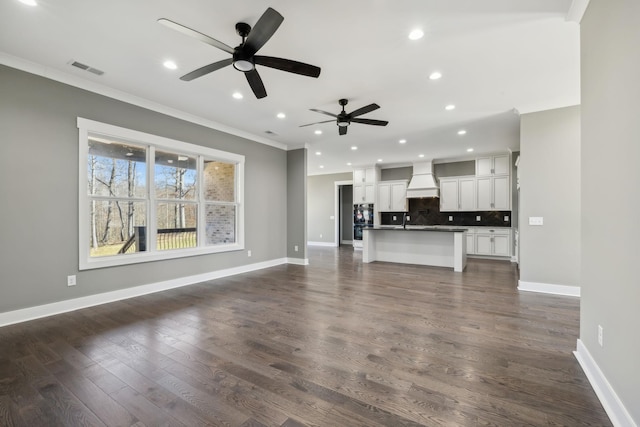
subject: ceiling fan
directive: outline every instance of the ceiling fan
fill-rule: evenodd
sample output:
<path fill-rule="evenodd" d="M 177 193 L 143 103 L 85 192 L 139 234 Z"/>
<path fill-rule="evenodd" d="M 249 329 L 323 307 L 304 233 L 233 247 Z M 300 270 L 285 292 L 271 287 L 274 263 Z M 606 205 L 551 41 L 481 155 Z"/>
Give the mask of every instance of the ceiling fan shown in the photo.
<path fill-rule="evenodd" d="M 374 103 L 368 105 L 355 110 L 350 113 L 346 113 L 345 107 L 349 101 L 346 99 L 340 99 L 338 104 L 342 106 L 342 110 L 338 115 L 321 110 L 315 109 L 310 109 L 312 111 L 330 116 L 336 118 L 336 122 L 339 129 L 339 135 L 345 135 L 347 132 L 347 128 L 351 122 L 356 123 L 380 126 L 387 126 L 388 121 L 360 118 L 357 117 L 365 114 L 380 108 L 380 106 Z M 299 126 L 302 127 L 323 123 L 327 123 L 335 120 L 327 120 Z"/>
<path fill-rule="evenodd" d="M 284 20 L 283 16 L 272 8 L 268 8 L 259 19 L 253 28 L 248 24 L 240 22 L 235 25 L 237 34 L 242 37 L 242 43 L 234 48 L 226 44 L 197 31 L 167 19 L 163 18 L 159 19 L 159 23 L 229 53 L 232 57 L 206 65 L 179 78 L 185 81 L 189 81 L 205 75 L 229 65 L 233 65 L 236 70 L 243 72 L 253 92 L 258 99 L 266 97 L 267 93 L 261 78 L 255 66 L 260 65 L 288 72 L 317 78 L 321 71 L 319 67 L 291 60 L 274 57 L 255 55 L 258 51 L 273 35 Z"/>

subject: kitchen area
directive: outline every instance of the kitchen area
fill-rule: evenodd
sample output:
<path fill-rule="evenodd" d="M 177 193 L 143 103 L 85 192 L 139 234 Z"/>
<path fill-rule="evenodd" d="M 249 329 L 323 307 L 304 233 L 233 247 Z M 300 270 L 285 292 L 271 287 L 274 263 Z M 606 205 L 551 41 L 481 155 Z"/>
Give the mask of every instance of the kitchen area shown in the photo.
<path fill-rule="evenodd" d="M 363 262 L 383 261 L 449 267 L 463 272 L 467 256 L 517 262 L 517 206 L 518 192 L 516 171 L 517 153 L 506 152 L 467 159 L 444 161 L 425 160 L 406 166 L 383 169 L 376 166 L 357 168 L 353 170 L 354 250 L 363 250 Z"/>

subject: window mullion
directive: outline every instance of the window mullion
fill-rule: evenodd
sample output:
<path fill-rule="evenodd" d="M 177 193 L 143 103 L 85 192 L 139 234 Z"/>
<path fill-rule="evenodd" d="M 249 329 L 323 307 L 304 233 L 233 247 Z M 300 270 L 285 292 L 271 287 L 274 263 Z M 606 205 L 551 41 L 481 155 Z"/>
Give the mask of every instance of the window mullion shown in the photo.
<path fill-rule="evenodd" d="M 147 251 L 152 252 L 157 252 L 157 205 L 154 174 L 155 168 L 155 146 L 148 146 L 147 155 L 147 164 L 149 165 L 147 169 L 147 176 L 148 190 L 147 194 L 148 206 L 147 247 Z"/>

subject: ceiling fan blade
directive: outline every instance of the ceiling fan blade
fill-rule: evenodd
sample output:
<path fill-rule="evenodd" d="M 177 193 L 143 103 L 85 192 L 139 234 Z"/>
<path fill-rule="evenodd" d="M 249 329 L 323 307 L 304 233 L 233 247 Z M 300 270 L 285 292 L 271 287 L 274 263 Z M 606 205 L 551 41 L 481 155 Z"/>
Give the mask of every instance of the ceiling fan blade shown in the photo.
<path fill-rule="evenodd" d="M 347 130 L 348 126 L 339 126 L 339 135 L 343 135 L 347 134 Z"/>
<path fill-rule="evenodd" d="M 280 13 L 269 7 L 258 20 L 251 30 L 244 44 L 244 52 L 249 55 L 253 55 L 270 39 L 281 24 L 285 18 Z"/>
<path fill-rule="evenodd" d="M 321 70 L 319 67 L 304 63 L 287 59 L 264 56 L 255 56 L 253 61 L 257 64 L 296 74 L 317 78 L 320 74 Z"/>
<path fill-rule="evenodd" d="M 372 125 L 381 126 L 386 126 L 388 123 L 388 121 L 377 120 L 360 118 L 355 118 L 351 120 L 351 122 L 356 123 Z"/>
<path fill-rule="evenodd" d="M 368 105 L 355 110 L 349 114 L 352 117 L 356 117 L 370 112 L 380 108 L 380 106 L 374 103 Z"/>
<path fill-rule="evenodd" d="M 302 125 L 298 127 L 304 127 L 319 124 L 333 122 L 336 120 L 325 120 L 327 121 L 316 122 L 303 125 Z"/>
<path fill-rule="evenodd" d="M 212 72 L 229 65 L 232 64 L 233 60 L 231 57 L 227 59 L 223 60 L 204 66 L 189 73 L 179 78 L 184 81 L 190 81 L 199 77 L 201 77 Z"/>
<path fill-rule="evenodd" d="M 266 90 L 263 83 L 261 78 L 258 73 L 255 69 L 251 70 L 251 71 L 244 73 L 249 84 L 257 99 L 263 98 L 267 96 Z"/>
<path fill-rule="evenodd" d="M 332 113 L 317 109 L 310 109 L 310 111 L 312 111 L 323 114 L 336 118 L 338 117 L 337 115 Z"/>
<path fill-rule="evenodd" d="M 234 49 L 226 44 L 197 31 L 167 19 L 161 17 L 157 22 L 168 27 L 178 31 L 184 34 L 197 39 L 203 42 L 220 49 L 231 54 L 234 54 Z"/>

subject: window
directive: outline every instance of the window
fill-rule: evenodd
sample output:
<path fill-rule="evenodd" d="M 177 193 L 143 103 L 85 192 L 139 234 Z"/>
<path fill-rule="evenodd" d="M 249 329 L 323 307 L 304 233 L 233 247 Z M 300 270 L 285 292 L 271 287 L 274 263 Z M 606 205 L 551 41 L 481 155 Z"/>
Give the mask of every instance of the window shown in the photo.
<path fill-rule="evenodd" d="M 78 117 L 80 162 L 80 269 L 87 269 L 211 253 L 244 249 L 243 228 L 243 184 L 244 156 L 238 155 L 84 119 Z"/>

